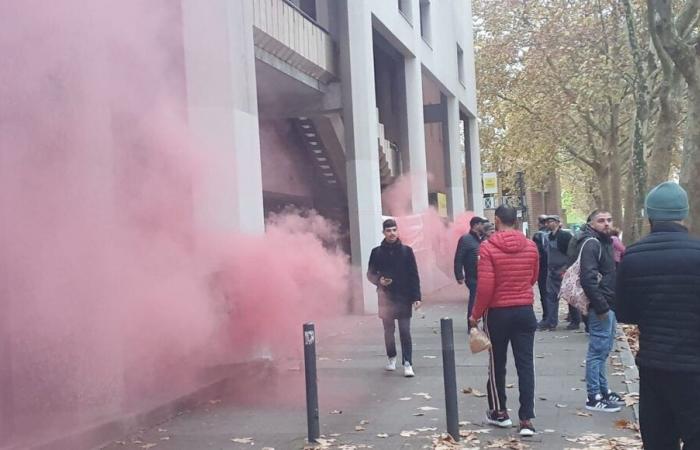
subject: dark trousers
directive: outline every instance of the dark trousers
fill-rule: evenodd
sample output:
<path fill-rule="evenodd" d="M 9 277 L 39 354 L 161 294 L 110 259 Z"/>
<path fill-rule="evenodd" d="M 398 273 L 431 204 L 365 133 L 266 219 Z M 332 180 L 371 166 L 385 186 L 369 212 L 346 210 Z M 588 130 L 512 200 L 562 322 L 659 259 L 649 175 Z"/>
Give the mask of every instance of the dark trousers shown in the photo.
<path fill-rule="evenodd" d="M 382 319 L 384 330 L 384 336 L 387 355 L 390 358 L 396 357 L 397 353 L 395 339 L 395 320 L 398 321 L 402 355 L 402 363 L 407 363 L 412 364 L 412 343 L 410 331 L 410 323 L 411 317 L 406 318 L 392 319 Z"/>
<path fill-rule="evenodd" d="M 468 306 L 468 313 L 467 317 L 471 317 L 476 298 L 477 288 L 477 283 L 475 279 L 471 281 L 466 281 L 466 285 L 469 291 Z M 472 326 L 468 325 L 468 330 L 470 330 Z"/>
<path fill-rule="evenodd" d="M 548 270 L 548 274 L 546 284 L 546 313 L 543 319 L 543 324 L 547 326 L 555 328 L 558 324 L 559 308 L 559 297 L 562 281 L 561 273 L 557 271 Z M 579 325 L 581 322 L 581 313 L 575 308 L 569 306 L 569 321 L 573 324 Z"/>
<path fill-rule="evenodd" d="M 542 307 L 542 320 L 544 321 L 547 316 L 547 270 L 546 265 L 544 268 L 540 267 L 538 282 L 538 288 L 540 296 L 540 300 Z"/>
<path fill-rule="evenodd" d="M 700 450 L 700 373 L 681 373 L 640 367 L 640 396 L 639 405 L 641 434 L 645 450 L 681 450 L 680 440 L 683 441 L 683 450 Z"/>
<path fill-rule="evenodd" d="M 535 382 L 533 353 L 534 345 L 534 337 L 537 326 L 537 322 L 532 305 L 506 308 L 490 308 L 484 318 L 484 326 L 492 344 L 490 352 L 489 378 L 487 386 L 489 409 L 503 411 L 507 410 L 506 403 L 506 368 L 508 344 L 512 347 L 518 378 L 520 408 L 518 413 L 520 420 L 527 420 L 535 417 L 534 412 L 534 392 Z"/>

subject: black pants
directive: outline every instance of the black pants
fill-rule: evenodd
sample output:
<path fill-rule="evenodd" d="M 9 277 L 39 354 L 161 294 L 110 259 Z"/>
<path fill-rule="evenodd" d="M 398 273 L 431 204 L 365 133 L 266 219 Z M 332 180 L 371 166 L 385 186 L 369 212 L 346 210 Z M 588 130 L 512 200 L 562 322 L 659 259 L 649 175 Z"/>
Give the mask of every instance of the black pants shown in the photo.
<path fill-rule="evenodd" d="M 640 367 L 640 400 L 639 405 L 641 434 L 645 450 L 680 450 L 680 440 L 684 441 L 683 450 L 700 450 L 700 373 L 681 373 Z"/>
<path fill-rule="evenodd" d="M 402 363 L 407 363 L 412 364 L 412 343 L 410 331 L 410 325 L 411 317 L 397 319 L 399 326 L 399 331 L 402 354 Z M 384 330 L 384 336 L 387 355 L 390 358 L 396 357 L 397 353 L 395 339 L 395 319 L 382 319 Z"/>
<path fill-rule="evenodd" d="M 484 319 L 485 329 L 491 341 L 492 345 L 490 352 L 489 379 L 487 385 L 489 409 L 503 411 L 507 410 L 506 403 L 506 367 L 508 345 L 510 341 L 518 375 L 519 397 L 520 404 L 519 415 L 520 420 L 527 420 L 535 417 L 534 412 L 534 392 L 535 382 L 533 353 L 534 349 L 534 337 L 537 326 L 537 321 L 532 306 L 519 306 L 521 307 L 498 308 L 489 309 Z"/>
<path fill-rule="evenodd" d="M 475 279 L 471 281 L 466 281 L 466 285 L 469 291 L 468 306 L 468 316 L 466 317 L 471 317 L 471 313 L 472 313 L 476 298 L 477 288 L 477 283 Z M 472 326 L 468 325 L 468 330 L 470 330 Z"/>

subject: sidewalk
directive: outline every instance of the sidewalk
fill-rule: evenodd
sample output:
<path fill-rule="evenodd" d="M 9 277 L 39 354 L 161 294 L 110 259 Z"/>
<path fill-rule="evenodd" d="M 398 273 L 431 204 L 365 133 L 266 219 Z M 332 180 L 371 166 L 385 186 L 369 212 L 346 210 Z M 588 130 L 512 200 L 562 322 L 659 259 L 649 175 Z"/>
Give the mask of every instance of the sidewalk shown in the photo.
<path fill-rule="evenodd" d="M 445 423 L 439 321 L 440 317 L 452 317 L 454 321 L 459 401 L 459 418 L 467 438 L 462 442 L 463 448 L 524 448 L 561 450 L 567 448 L 608 448 L 589 434 L 594 433 L 612 437 L 633 438 L 634 432 L 615 428 L 615 420 L 634 421 L 633 408 L 625 408 L 619 413 L 587 413 L 584 407 L 585 398 L 584 367 L 587 339 L 583 332 L 538 332 L 536 336 L 536 437 L 521 440 L 517 436 L 517 428 L 498 430 L 484 423 L 484 413 L 488 405 L 485 397 L 487 373 L 487 353 L 472 355 L 468 350 L 464 306 L 453 292 L 451 302 L 435 303 L 429 299 L 413 321 L 415 379 L 403 378 L 401 370 L 387 372 L 383 370 L 385 359 L 381 324 L 375 316 L 347 316 L 332 324 L 318 323 L 318 366 L 321 432 L 330 441 L 327 447 L 348 450 L 363 448 L 390 449 L 410 449 L 433 448 L 436 436 L 445 431 Z M 149 448 L 180 450 L 218 449 L 301 449 L 305 446 L 306 424 L 303 369 L 299 360 L 275 364 L 275 369 L 255 379 L 231 380 L 222 395 L 157 427 L 123 439 L 104 448 L 109 450 Z M 512 358 L 509 354 L 508 383 L 508 404 L 517 418 L 517 383 Z M 622 378 L 623 366 L 610 366 L 609 373 L 611 388 L 621 393 L 628 392 Z M 640 447 L 621 445 L 615 449 L 631 449 Z M 471 387 L 471 395 L 461 392 Z M 614 362 L 621 359 L 616 352 Z M 443 294 L 441 300 L 451 296 Z"/>

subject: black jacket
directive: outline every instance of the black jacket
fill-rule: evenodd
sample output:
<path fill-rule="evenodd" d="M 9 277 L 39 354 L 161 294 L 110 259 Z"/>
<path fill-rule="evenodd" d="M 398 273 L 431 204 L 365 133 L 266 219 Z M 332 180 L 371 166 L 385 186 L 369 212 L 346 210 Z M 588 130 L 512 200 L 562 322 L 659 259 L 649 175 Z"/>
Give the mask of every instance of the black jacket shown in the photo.
<path fill-rule="evenodd" d="M 547 227 L 542 227 L 534 234 L 532 238 L 536 245 L 538 250 L 539 255 L 540 277 L 543 273 L 546 277 L 547 259 L 547 255 L 546 240 L 549 233 Z"/>
<path fill-rule="evenodd" d="M 686 372 L 700 372 L 700 239 L 689 235 L 686 228 L 677 223 L 655 223 L 650 234 L 628 248 L 618 268 L 618 315 L 620 322 L 639 325 L 640 335 L 640 348 L 637 358 L 638 366 L 656 369 Z"/>
<path fill-rule="evenodd" d="M 456 280 L 462 280 L 466 279 L 468 283 L 476 283 L 479 252 L 481 242 L 481 238 L 475 233 L 471 231 L 465 234 L 459 239 L 454 258 L 454 271 Z"/>
<path fill-rule="evenodd" d="M 591 304 L 591 308 L 598 314 L 603 314 L 611 309 L 615 310 L 615 298 L 616 268 L 613 253 L 612 241 L 610 237 L 599 234 L 595 230 L 588 228 L 583 233 L 578 244 L 578 251 L 581 252 L 580 275 L 581 285 Z M 595 238 L 588 242 L 589 238 Z"/>
<path fill-rule="evenodd" d="M 386 319 L 412 317 L 412 303 L 421 299 L 420 283 L 416 260 L 412 248 L 403 244 L 398 240 L 393 245 L 384 241 L 377 247 L 372 250 L 369 261 L 367 277 L 370 282 L 377 286 L 379 302 L 379 316 Z M 386 287 L 379 285 L 380 276 L 393 279 L 392 283 Z"/>

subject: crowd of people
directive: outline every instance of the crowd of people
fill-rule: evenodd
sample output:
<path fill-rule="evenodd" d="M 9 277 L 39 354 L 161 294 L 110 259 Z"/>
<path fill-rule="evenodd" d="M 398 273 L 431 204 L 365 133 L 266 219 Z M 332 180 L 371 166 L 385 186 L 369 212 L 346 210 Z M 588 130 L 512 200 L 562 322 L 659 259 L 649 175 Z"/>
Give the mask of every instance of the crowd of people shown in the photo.
<path fill-rule="evenodd" d="M 584 324 L 588 339 L 585 370 L 586 392 L 585 407 L 593 411 L 614 413 L 622 410 L 622 397 L 608 386 L 606 368 L 620 322 L 640 326 L 640 348 L 637 358 L 640 377 L 640 425 L 645 450 L 681 450 L 700 450 L 700 276 L 700 239 L 690 235 L 684 223 L 689 211 L 687 194 L 677 183 L 666 182 L 652 189 L 646 197 L 645 210 L 651 233 L 625 249 L 610 211 L 597 209 L 590 213 L 585 224 L 575 233 L 563 228 L 561 218 L 555 214 L 538 217 L 539 229 L 530 240 L 518 229 L 517 210 L 508 206 L 499 206 L 495 212 L 495 224 L 482 217 L 471 218 L 468 232 L 459 239 L 454 258 L 455 279 L 468 289 L 468 329 L 482 325 L 491 342 L 487 388 L 488 400 L 487 422 L 498 427 L 511 427 L 513 422 L 508 414 L 505 379 L 508 344 L 512 348 L 518 379 L 520 407 L 518 411 L 519 433 L 523 436 L 533 436 L 535 373 L 533 356 L 535 333 L 557 330 L 562 280 L 573 280 L 585 302 L 584 307 L 568 299 L 567 330 L 577 330 Z M 420 280 L 413 249 L 400 243 L 396 221 L 389 219 L 383 223 L 384 241 L 370 253 L 368 279 L 378 287 L 379 314 L 384 326 L 388 370 L 396 370 L 395 321 L 399 324 L 404 375 L 414 377 L 410 328 L 411 311 L 421 306 Z M 538 322 L 533 307 L 535 283 L 540 295 L 542 316 Z"/>

